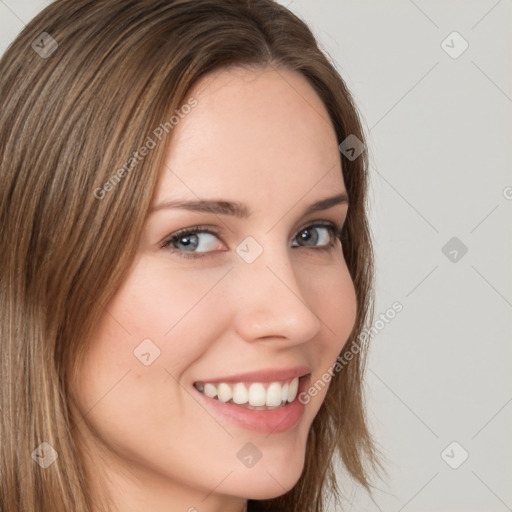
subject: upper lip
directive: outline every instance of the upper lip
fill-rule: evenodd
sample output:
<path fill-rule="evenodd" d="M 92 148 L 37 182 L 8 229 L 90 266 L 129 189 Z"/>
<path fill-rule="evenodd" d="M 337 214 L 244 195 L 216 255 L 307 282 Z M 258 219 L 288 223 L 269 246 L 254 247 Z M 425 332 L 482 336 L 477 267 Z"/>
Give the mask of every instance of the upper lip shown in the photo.
<path fill-rule="evenodd" d="M 270 382 L 291 380 L 296 377 L 301 377 L 310 373 L 312 368 L 302 365 L 292 367 L 260 370 L 243 373 L 227 376 L 202 379 L 198 382 L 208 383 L 235 382 Z"/>

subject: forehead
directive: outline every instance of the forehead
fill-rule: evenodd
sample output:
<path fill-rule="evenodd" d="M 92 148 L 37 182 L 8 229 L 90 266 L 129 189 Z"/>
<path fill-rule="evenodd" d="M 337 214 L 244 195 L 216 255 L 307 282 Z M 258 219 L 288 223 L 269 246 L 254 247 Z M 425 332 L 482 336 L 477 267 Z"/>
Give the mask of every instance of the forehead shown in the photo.
<path fill-rule="evenodd" d="M 302 74 L 288 70 L 267 67 L 254 69 L 234 68 L 209 74 L 201 80 L 189 91 L 188 98 L 194 98 L 198 103 L 173 129 L 157 194 L 157 200 L 172 197 L 219 197 L 250 202 L 251 198 L 285 202 L 298 198 L 316 187 L 320 193 L 344 190 L 338 142 L 327 111 L 320 98 Z"/>

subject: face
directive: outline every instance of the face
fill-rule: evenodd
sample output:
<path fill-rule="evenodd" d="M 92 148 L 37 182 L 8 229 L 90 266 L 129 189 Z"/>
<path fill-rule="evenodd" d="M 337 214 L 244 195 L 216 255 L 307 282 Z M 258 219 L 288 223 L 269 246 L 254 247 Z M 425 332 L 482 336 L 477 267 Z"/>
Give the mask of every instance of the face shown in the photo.
<path fill-rule="evenodd" d="M 354 325 L 356 312 L 355 292 L 336 233 L 342 228 L 348 205 L 340 196 L 327 204 L 320 201 L 346 194 L 336 136 L 323 103 L 302 75 L 286 70 L 236 68 L 213 73 L 200 80 L 189 93 L 198 103 L 173 129 L 171 141 L 136 258 L 124 283 L 106 308 L 103 318 L 89 344 L 76 393 L 87 424 L 95 436 L 89 447 L 90 459 L 108 473 L 113 493 L 130 505 L 143 498 L 148 510 L 158 510 L 166 500 L 179 510 L 215 510 L 224 499 L 226 511 L 248 498 L 267 499 L 283 494 L 297 482 L 303 467 L 308 432 L 328 389 L 326 385 L 304 406 L 296 395 L 319 380 L 336 360 Z"/>

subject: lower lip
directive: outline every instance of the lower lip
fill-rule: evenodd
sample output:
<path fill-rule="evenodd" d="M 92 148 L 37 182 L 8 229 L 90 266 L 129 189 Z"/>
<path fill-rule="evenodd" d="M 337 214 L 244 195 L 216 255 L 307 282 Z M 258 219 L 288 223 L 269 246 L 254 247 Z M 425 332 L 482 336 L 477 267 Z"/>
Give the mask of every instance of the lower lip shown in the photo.
<path fill-rule="evenodd" d="M 216 399 L 210 398 L 204 394 L 194 389 L 206 406 L 215 413 L 224 417 L 234 424 L 245 429 L 268 434 L 275 434 L 284 432 L 295 426 L 300 420 L 304 412 L 305 405 L 298 401 L 298 397 L 301 392 L 307 390 L 310 377 L 305 375 L 299 379 L 299 388 L 296 396 L 294 400 L 286 405 L 276 409 L 266 410 L 252 410 L 232 403 L 222 402 Z"/>

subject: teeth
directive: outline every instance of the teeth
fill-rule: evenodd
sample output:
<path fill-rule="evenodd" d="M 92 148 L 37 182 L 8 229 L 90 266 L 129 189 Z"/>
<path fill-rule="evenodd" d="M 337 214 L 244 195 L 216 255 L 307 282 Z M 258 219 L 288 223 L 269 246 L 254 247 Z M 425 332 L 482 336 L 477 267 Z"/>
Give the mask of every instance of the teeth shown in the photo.
<path fill-rule="evenodd" d="M 265 405 L 266 401 L 266 393 L 265 389 L 263 385 L 259 383 L 252 383 L 249 389 L 249 404 L 252 406 L 261 406 Z"/>
<path fill-rule="evenodd" d="M 232 397 L 233 396 L 233 392 L 231 388 L 228 384 L 222 383 L 220 383 L 217 388 L 218 398 L 220 401 L 225 402 L 229 401 Z"/>
<path fill-rule="evenodd" d="M 252 407 L 258 407 L 262 406 L 273 407 L 279 407 L 287 403 L 295 400 L 297 394 L 299 381 L 297 377 L 286 383 L 277 382 L 273 382 L 269 384 L 259 383 L 251 383 L 248 388 L 242 383 L 236 383 L 233 385 L 225 383 L 214 384 L 212 383 L 198 383 L 195 385 L 196 389 L 211 398 L 216 398 L 222 402 L 227 402 L 231 400 L 236 404 L 247 404 Z"/>
<path fill-rule="evenodd" d="M 233 402 L 237 404 L 243 404 L 248 402 L 248 394 L 247 390 L 243 384 L 241 383 L 236 383 L 233 389 Z"/>
<path fill-rule="evenodd" d="M 216 397 L 217 395 L 217 390 L 215 385 L 208 383 L 204 385 L 204 394 L 209 397 L 212 398 Z"/>
<path fill-rule="evenodd" d="M 288 393 L 288 401 L 291 402 L 295 399 L 298 389 L 298 378 L 294 378 L 291 382 L 289 386 Z"/>
<path fill-rule="evenodd" d="M 265 405 L 270 406 L 277 406 L 281 405 L 282 399 L 282 386 L 278 383 L 275 382 L 270 385 L 268 389 L 267 388 Z M 284 386 L 288 386 L 287 384 Z"/>
<path fill-rule="evenodd" d="M 281 391 L 281 400 L 283 401 L 287 401 L 288 399 L 288 393 L 289 385 L 290 384 L 286 383 L 282 386 Z"/>

